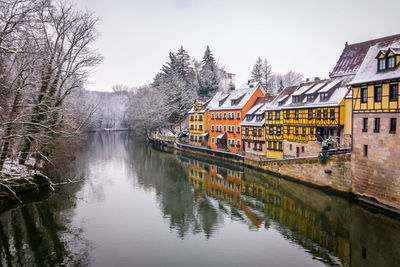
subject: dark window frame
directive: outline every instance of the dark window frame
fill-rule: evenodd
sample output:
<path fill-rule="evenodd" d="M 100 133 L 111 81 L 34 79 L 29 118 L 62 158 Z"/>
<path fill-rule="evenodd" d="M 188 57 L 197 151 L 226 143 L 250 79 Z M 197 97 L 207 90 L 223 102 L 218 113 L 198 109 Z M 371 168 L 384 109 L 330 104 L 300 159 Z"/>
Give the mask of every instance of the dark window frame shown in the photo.
<path fill-rule="evenodd" d="M 380 131 L 380 118 L 375 118 L 374 121 L 374 133 L 379 133 Z"/>
<path fill-rule="evenodd" d="M 386 58 L 379 58 L 377 62 L 378 66 L 377 64 L 377 69 L 378 71 L 382 71 L 386 70 L 387 64 Z M 380 63 L 383 62 L 383 64 Z"/>
<path fill-rule="evenodd" d="M 359 89 L 361 90 L 360 94 L 360 99 L 361 103 L 367 103 L 368 101 L 368 89 L 367 87 L 363 87 Z"/>
<path fill-rule="evenodd" d="M 374 86 L 374 102 L 382 102 L 382 86 Z"/>
<path fill-rule="evenodd" d="M 399 88 L 398 84 L 390 84 L 389 87 L 389 101 L 398 101 L 398 86 Z"/>
<path fill-rule="evenodd" d="M 394 69 L 396 66 L 396 56 L 390 56 L 386 58 L 386 65 L 387 63 L 386 68 L 389 69 Z M 393 60 L 393 66 L 389 66 L 389 62 L 392 58 Z"/>
<path fill-rule="evenodd" d="M 397 123 L 397 118 L 390 118 L 390 126 L 389 130 L 390 128 L 389 132 L 390 134 L 394 134 L 396 133 Z"/>
<path fill-rule="evenodd" d="M 363 118 L 363 125 L 362 132 L 368 132 L 368 118 Z"/>

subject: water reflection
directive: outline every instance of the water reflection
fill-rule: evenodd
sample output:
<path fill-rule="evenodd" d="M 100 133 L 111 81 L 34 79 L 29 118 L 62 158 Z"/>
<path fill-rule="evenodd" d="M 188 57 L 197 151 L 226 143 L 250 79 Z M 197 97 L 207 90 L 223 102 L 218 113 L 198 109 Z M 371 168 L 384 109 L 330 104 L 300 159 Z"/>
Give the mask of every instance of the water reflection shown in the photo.
<path fill-rule="evenodd" d="M 249 225 L 249 229 L 259 229 L 263 224 L 266 229 L 272 227 L 276 230 L 285 238 L 305 248 L 307 252 L 319 260 L 330 266 L 400 266 L 400 222 L 389 217 L 369 211 L 342 198 L 326 194 L 322 192 L 305 186 L 257 172 L 251 169 L 239 170 L 234 170 L 193 159 L 188 159 L 188 181 L 193 187 L 196 201 L 202 198 L 211 197 L 218 201 L 219 211 L 224 212 L 231 209 L 231 216 Z M 230 204 L 229 208 L 225 208 L 224 204 Z M 388 227 L 382 227 L 383 223 Z"/>
<path fill-rule="evenodd" d="M 85 151 L 78 157 L 73 170 L 77 175 L 85 177 L 85 182 L 65 187 L 59 192 L 34 192 L 24 197 L 24 205 L 7 204 L 0 215 L 0 266 L 176 266 L 265 266 L 400 266 L 400 221 L 396 219 L 363 208 L 343 198 L 250 169 L 215 161 L 159 152 L 131 138 L 128 133 L 103 133 L 90 135 Z"/>

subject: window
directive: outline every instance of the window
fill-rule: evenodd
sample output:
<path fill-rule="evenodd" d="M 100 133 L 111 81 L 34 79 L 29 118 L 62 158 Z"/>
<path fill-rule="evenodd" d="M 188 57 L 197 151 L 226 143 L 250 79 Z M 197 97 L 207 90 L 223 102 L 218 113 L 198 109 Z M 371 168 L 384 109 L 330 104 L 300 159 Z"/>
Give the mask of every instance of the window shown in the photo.
<path fill-rule="evenodd" d="M 273 135 L 274 134 L 274 130 L 273 126 L 270 126 L 269 129 L 269 135 Z"/>
<path fill-rule="evenodd" d="M 330 109 L 330 120 L 335 120 L 335 110 L 334 109 Z"/>
<path fill-rule="evenodd" d="M 289 125 L 288 127 L 287 125 L 287 134 L 290 134 L 290 130 L 291 130 Z"/>
<path fill-rule="evenodd" d="M 386 61 L 383 57 L 382 59 L 378 59 L 378 71 L 381 71 L 386 69 Z"/>
<path fill-rule="evenodd" d="M 290 151 L 292 151 L 292 145 L 291 143 L 289 147 Z"/>
<path fill-rule="evenodd" d="M 258 131 L 258 135 L 261 136 L 262 136 L 262 129 L 259 129 Z"/>
<path fill-rule="evenodd" d="M 306 134 L 306 127 L 303 127 L 302 130 L 302 135 L 305 136 Z"/>
<path fill-rule="evenodd" d="M 191 131 L 192 130 L 194 129 L 194 125 L 192 123 L 190 126 Z"/>
<path fill-rule="evenodd" d="M 298 135 L 299 130 L 298 127 L 295 127 L 295 135 Z"/>
<path fill-rule="evenodd" d="M 321 93 L 320 95 L 320 99 L 321 101 L 325 101 L 329 99 L 329 94 L 327 93 Z"/>
<path fill-rule="evenodd" d="M 278 142 L 278 150 L 281 151 L 282 151 L 282 142 Z"/>
<path fill-rule="evenodd" d="M 224 132 L 226 132 L 226 126 L 224 124 Z"/>
<path fill-rule="evenodd" d="M 326 108 L 323 112 L 323 119 L 326 120 L 328 119 L 328 111 Z"/>
<path fill-rule="evenodd" d="M 248 146 L 246 147 L 250 148 L 250 142 L 247 142 Z"/>
<path fill-rule="evenodd" d="M 272 112 L 268 112 L 268 120 L 272 120 L 273 118 L 273 116 Z"/>
<path fill-rule="evenodd" d="M 364 87 L 366 88 L 361 88 L 361 103 L 367 103 L 368 95 L 368 88 Z"/>
<path fill-rule="evenodd" d="M 301 148 L 301 152 L 304 153 L 305 151 L 305 147 L 303 145 Z"/>
<path fill-rule="evenodd" d="M 389 69 L 391 69 L 395 68 L 395 57 L 393 56 L 389 57 L 387 59 L 387 68 Z"/>
<path fill-rule="evenodd" d="M 374 101 L 377 102 L 381 102 L 382 100 L 382 87 L 380 86 L 375 86 L 374 89 Z"/>
<path fill-rule="evenodd" d="M 260 121 L 264 118 L 263 117 L 262 115 L 256 115 L 256 121 Z"/>
<path fill-rule="evenodd" d="M 245 128 L 245 135 L 249 135 L 249 128 Z"/>
<path fill-rule="evenodd" d="M 363 152 L 365 153 L 363 153 L 366 158 L 368 155 L 368 145 L 364 145 L 364 151 Z"/>
<path fill-rule="evenodd" d="M 389 101 L 397 101 L 398 99 L 398 84 L 391 84 L 389 88 Z"/>
<path fill-rule="evenodd" d="M 214 113 L 211 114 L 211 119 L 214 119 Z"/>
<path fill-rule="evenodd" d="M 253 135 L 255 136 L 257 134 L 257 130 L 255 129 L 253 129 Z"/>
<path fill-rule="evenodd" d="M 368 118 L 363 118 L 363 126 L 362 131 L 364 132 L 368 132 Z"/>
<path fill-rule="evenodd" d="M 275 114 L 275 118 L 276 120 L 280 120 L 280 111 L 276 111 Z"/>
<path fill-rule="evenodd" d="M 314 95 L 307 95 L 307 102 L 310 102 L 314 100 L 315 99 Z"/>
<path fill-rule="evenodd" d="M 237 112 L 237 118 L 235 119 L 240 119 L 241 117 L 241 113 L 239 112 Z"/>
<path fill-rule="evenodd" d="M 240 126 L 237 126 L 237 133 L 240 133 Z"/>
<path fill-rule="evenodd" d="M 292 100 L 293 98 L 293 103 L 297 103 L 301 102 L 301 96 L 293 96 Z"/>
<path fill-rule="evenodd" d="M 375 125 L 374 132 L 379 133 L 380 129 L 380 118 L 375 118 Z"/>
<path fill-rule="evenodd" d="M 203 121 L 203 116 L 201 115 L 199 115 L 199 121 Z"/>
<path fill-rule="evenodd" d="M 268 148 L 271 149 L 272 149 L 272 141 L 269 141 L 268 144 Z"/>
<path fill-rule="evenodd" d="M 223 119 L 226 119 L 227 118 L 226 113 L 225 111 L 223 114 Z"/>
<path fill-rule="evenodd" d="M 321 110 L 317 110 L 317 119 L 321 119 Z"/>
<path fill-rule="evenodd" d="M 277 144 L 276 143 L 278 142 L 273 142 L 273 149 L 276 150 L 277 150 Z"/>
<path fill-rule="evenodd" d="M 281 127 L 277 127 L 277 135 L 280 136 L 281 134 Z"/>
<path fill-rule="evenodd" d="M 199 130 L 202 131 L 203 130 L 203 126 L 201 125 L 199 125 Z"/>
<path fill-rule="evenodd" d="M 286 119 L 289 119 L 290 117 L 290 110 L 286 110 L 286 114 L 285 115 Z"/>
<path fill-rule="evenodd" d="M 299 110 L 296 110 L 295 113 L 295 119 L 299 119 Z"/>
<path fill-rule="evenodd" d="M 192 114 L 190 117 L 190 121 L 194 121 L 194 116 Z"/>
<path fill-rule="evenodd" d="M 310 135 L 314 135 L 314 128 L 310 128 Z"/>
<path fill-rule="evenodd" d="M 213 145 L 215 140 L 213 136 L 211 139 L 211 142 Z"/>
<path fill-rule="evenodd" d="M 396 133 L 397 121 L 397 119 L 395 118 L 390 118 L 390 129 L 389 133 Z"/>
<path fill-rule="evenodd" d="M 313 111 L 314 110 L 310 109 L 308 111 L 308 119 L 312 119 L 313 117 Z"/>
<path fill-rule="evenodd" d="M 237 147 L 240 147 L 241 143 L 240 139 L 237 139 Z"/>
<path fill-rule="evenodd" d="M 197 124 L 195 124 L 195 130 L 197 130 Z"/>

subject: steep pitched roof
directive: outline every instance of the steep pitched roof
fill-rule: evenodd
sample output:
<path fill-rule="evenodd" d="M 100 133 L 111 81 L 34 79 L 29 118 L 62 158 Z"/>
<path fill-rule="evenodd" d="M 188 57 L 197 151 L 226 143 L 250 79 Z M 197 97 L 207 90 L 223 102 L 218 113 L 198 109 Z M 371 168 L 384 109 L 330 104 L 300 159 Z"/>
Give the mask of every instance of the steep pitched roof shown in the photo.
<path fill-rule="evenodd" d="M 340 57 L 333 70 L 329 75 L 331 78 L 350 75 L 355 75 L 360 67 L 370 47 L 375 45 L 379 43 L 380 44 L 384 44 L 393 42 L 400 39 L 400 34 L 385 37 L 354 44 L 346 45 Z"/>
<path fill-rule="evenodd" d="M 242 109 L 249 100 L 254 93 L 259 88 L 265 93 L 261 86 L 257 83 L 249 83 L 251 84 L 246 84 L 242 86 L 237 90 L 232 90 L 228 92 L 218 92 L 212 99 L 209 105 L 209 110 L 227 110 Z M 237 101 L 237 103 L 233 104 L 234 101 Z"/>
<path fill-rule="evenodd" d="M 365 59 L 355 77 L 351 83 L 349 83 L 353 85 L 367 82 L 378 81 L 389 79 L 400 78 L 400 67 L 398 66 L 392 70 L 387 70 L 379 72 L 377 70 L 377 61 L 376 56 L 381 50 L 396 49 L 400 48 L 400 38 L 398 41 L 387 44 L 378 44 L 370 48 L 365 58 Z"/>

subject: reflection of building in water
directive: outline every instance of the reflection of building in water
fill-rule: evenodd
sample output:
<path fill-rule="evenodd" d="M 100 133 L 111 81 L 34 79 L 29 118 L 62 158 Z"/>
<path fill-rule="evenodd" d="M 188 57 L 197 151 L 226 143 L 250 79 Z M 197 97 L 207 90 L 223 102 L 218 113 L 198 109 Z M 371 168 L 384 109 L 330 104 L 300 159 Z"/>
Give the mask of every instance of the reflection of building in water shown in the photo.
<path fill-rule="evenodd" d="M 261 201 L 265 204 L 265 215 L 269 218 L 279 223 L 279 225 L 290 229 L 291 233 L 291 238 L 295 238 L 298 243 L 307 248 L 311 248 L 312 244 L 308 244 L 304 237 L 307 239 L 312 241 L 334 253 L 343 263 L 350 263 L 350 242 L 333 231 L 327 230 L 322 228 L 323 222 L 316 212 L 287 196 L 271 188 L 259 184 L 248 182 L 243 179 L 243 185 L 242 194 L 251 196 Z M 316 251 L 317 253 L 321 253 L 321 251 Z"/>
<path fill-rule="evenodd" d="M 240 204 L 240 194 L 242 179 L 243 172 L 236 171 L 224 169 L 218 170 L 217 165 L 209 165 L 208 188 L 207 195 L 214 197 L 216 199 L 224 201 L 238 208 Z"/>
<path fill-rule="evenodd" d="M 205 164 L 195 160 L 189 160 L 189 183 L 193 186 L 195 190 L 203 189 L 207 192 L 207 185 L 208 173 L 206 169 Z"/>

